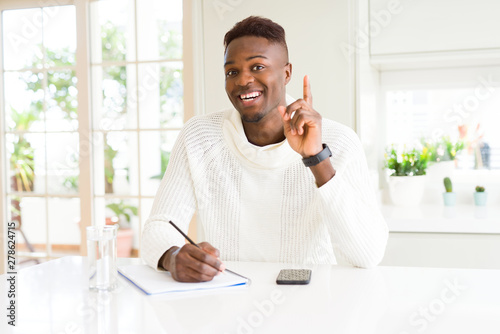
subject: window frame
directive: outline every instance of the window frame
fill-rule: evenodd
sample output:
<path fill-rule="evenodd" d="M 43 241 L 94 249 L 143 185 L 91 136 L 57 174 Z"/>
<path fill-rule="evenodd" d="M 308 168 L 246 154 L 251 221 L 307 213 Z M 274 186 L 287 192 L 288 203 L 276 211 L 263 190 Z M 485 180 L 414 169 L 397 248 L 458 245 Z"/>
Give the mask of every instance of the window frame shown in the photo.
<path fill-rule="evenodd" d="M 75 70 L 78 80 L 76 86 L 78 93 L 77 97 L 78 105 L 78 130 L 74 132 L 79 134 L 79 191 L 74 197 L 80 199 L 80 255 L 84 256 L 87 252 L 85 233 L 86 227 L 95 224 L 95 212 L 94 203 L 96 196 L 94 192 L 93 163 L 93 150 L 92 139 L 95 132 L 92 122 L 92 99 L 91 76 L 92 67 L 90 53 L 91 44 L 90 21 L 90 3 L 97 0 L 4 0 L 0 5 L 0 14 L 6 10 L 37 8 L 55 6 L 74 5 L 76 16 L 76 35 Z M 183 114 L 184 122 L 196 114 L 195 110 L 202 110 L 199 103 L 195 103 L 194 94 L 195 87 L 193 66 L 196 56 L 193 55 L 192 14 L 195 10 L 193 6 L 193 0 L 185 0 L 182 5 L 183 11 L 182 33 L 183 37 L 183 54 L 180 60 L 183 64 L 183 99 L 184 103 Z M 0 189 L 2 193 L 2 199 L 0 207 L 0 215 L 6 223 L 9 212 L 7 196 L 9 182 L 6 177 L 5 145 L 0 145 Z M 0 80 L 0 137 L 5 138 L 4 84 L 3 51 L 3 43 L 0 43 L 0 72 L 2 76 Z M 7 224 L 3 223 L 0 232 L 0 246 L 3 253 L 7 245 L 6 238 Z M 46 259 L 54 258 L 51 253 L 51 241 L 47 238 Z M 0 274 L 6 272 L 6 260 L 3 255 L 0 260 Z M 131 197 L 137 200 L 140 209 L 142 198 L 151 198 L 140 193 Z M 144 222 L 139 209 L 138 217 L 139 221 L 139 241 Z M 3 15 L 0 15 L 0 36 L 3 36 Z M 135 14 L 134 26 L 137 30 L 137 14 Z M 133 0 L 135 13 L 137 9 L 137 0 Z M 47 236 L 49 234 L 49 224 L 47 211 Z M 119 197 L 123 198 L 128 196 L 113 195 L 109 197 Z M 45 194 L 41 197 L 46 199 L 52 197 Z M 135 63 L 142 63 L 136 59 Z M 136 131 L 141 131 L 137 127 Z"/>
<path fill-rule="evenodd" d="M 441 67 L 437 68 L 387 70 L 379 72 L 379 108 L 377 126 L 381 130 L 377 133 L 385 135 L 383 139 L 379 141 L 379 145 L 377 149 L 378 163 L 379 168 L 383 168 L 384 164 L 384 153 L 387 146 L 392 143 L 386 142 L 387 124 L 388 118 L 386 102 L 386 95 L 388 91 L 427 88 L 468 88 L 480 86 L 479 78 L 483 79 L 491 74 L 494 77 L 500 74 L 500 65 L 485 65 L 483 66 L 451 67 L 445 68 Z M 473 169 L 469 170 L 455 169 L 455 172 L 459 175 L 461 180 L 470 180 L 479 175 L 489 175 L 495 178 L 500 174 L 500 169 L 495 169 L 479 170 Z M 464 181 L 457 180 L 456 182 L 460 183 Z"/>
<path fill-rule="evenodd" d="M 413 69 L 409 68 L 393 70 L 382 70 L 378 72 L 379 77 L 377 89 L 377 117 L 377 133 L 380 138 L 377 147 L 377 163 L 379 174 L 379 189 L 381 197 L 381 204 L 385 212 L 391 212 L 394 207 L 389 197 L 389 190 L 387 182 L 387 171 L 384 167 L 384 155 L 386 147 L 392 143 L 386 141 L 388 117 L 386 103 L 386 95 L 388 91 L 420 89 L 460 88 L 473 89 L 480 84 L 479 78 L 485 79 L 490 73 L 496 79 L 500 73 L 500 66 L 496 64 L 485 64 L 483 65 L 443 67 L 434 67 L 419 69 Z M 459 169 L 455 168 L 452 177 L 453 183 L 460 191 L 460 197 L 457 206 L 466 207 L 472 214 L 475 207 L 471 202 L 464 203 L 464 196 L 472 196 L 473 186 L 480 185 L 487 179 L 490 187 L 496 194 L 490 194 L 489 205 L 494 205 L 491 196 L 497 196 L 500 183 L 500 169 Z M 444 190 L 442 183 L 433 186 L 427 183 L 424 192 L 424 199 L 419 208 L 438 210 L 432 212 L 441 212 L 442 202 L 431 204 L 424 201 L 427 196 L 435 195 L 437 190 Z M 409 217 L 402 215 L 397 215 L 385 218 L 400 221 L 410 221 Z M 446 233 L 457 233 L 452 228 Z M 466 186 L 470 193 L 462 192 Z M 448 218 L 435 218 L 446 222 Z M 495 89 L 500 90 L 500 86 L 495 86 Z M 395 225 L 390 228 L 400 228 Z"/>

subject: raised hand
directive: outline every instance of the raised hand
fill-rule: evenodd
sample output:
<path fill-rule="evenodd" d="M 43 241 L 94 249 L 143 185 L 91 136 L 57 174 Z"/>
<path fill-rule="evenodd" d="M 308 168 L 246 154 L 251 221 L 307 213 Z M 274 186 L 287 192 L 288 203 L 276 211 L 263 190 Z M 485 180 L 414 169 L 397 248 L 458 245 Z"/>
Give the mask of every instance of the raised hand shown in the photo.
<path fill-rule="evenodd" d="M 306 74 L 303 81 L 303 98 L 295 101 L 287 107 L 280 106 L 278 108 L 283 120 L 284 128 L 284 133 L 291 147 L 304 158 L 315 155 L 322 151 L 322 118 L 320 114 L 312 108 L 312 97 L 309 78 Z"/>

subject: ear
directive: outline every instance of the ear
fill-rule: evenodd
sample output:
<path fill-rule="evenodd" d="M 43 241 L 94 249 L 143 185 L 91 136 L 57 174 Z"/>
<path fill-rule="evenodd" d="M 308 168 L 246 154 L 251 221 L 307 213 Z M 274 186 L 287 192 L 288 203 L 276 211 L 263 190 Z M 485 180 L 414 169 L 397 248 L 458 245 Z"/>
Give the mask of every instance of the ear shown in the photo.
<path fill-rule="evenodd" d="M 287 63 L 285 66 L 284 70 L 285 72 L 285 85 L 287 85 L 291 79 L 292 73 L 292 65 L 291 63 Z"/>

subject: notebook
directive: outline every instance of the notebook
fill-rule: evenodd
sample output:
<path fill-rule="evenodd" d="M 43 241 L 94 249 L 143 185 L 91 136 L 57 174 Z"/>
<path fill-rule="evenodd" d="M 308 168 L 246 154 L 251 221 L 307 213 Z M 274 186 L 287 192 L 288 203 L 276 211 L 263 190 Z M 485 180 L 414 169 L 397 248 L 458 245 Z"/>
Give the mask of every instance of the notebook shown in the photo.
<path fill-rule="evenodd" d="M 228 287 L 244 285 L 249 283 L 248 280 L 228 272 L 224 272 L 214 277 L 212 281 L 196 283 L 190 283 L 178 282 L 173 279 L 169 271 L 157 271 L 147 265 L 124 265 L 118 267 L 119 273 L 148 295 L 166 293 L 197 290 L 211 289 Z"/>

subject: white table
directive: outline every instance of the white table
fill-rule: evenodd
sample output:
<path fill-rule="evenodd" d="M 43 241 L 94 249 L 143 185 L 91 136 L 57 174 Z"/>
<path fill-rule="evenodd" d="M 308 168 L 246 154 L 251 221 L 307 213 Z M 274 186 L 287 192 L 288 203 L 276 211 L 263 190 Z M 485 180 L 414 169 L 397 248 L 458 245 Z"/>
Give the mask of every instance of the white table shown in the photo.
<path fill-rule="evenodd" d="M 88 292 L 85 257 L 66 257 L 21 270 L 18 275 L 17 326 L 14 333 L 252 333 L 379 333 L 389 334 L 436 333 L 500 333 L 500 270 L 444 269 L 392 267 L 380 267 L 368 270 L 330 265 L 309 266 L 313 270 L 311 284 L 304 286 L 282 286 L 274 283 L 280 269 L 293 266 L 271 263 L 249 263 L 227 262 L 227 267 L 253 279 L 249 287 L 235 287 L 213 290 L 148 296 L 120 276 L 118 289 L 111 293 Z M 1 275 L 0 282 L 1 300 L 6 300 L 6 275 Z M 3 313 L 0 333 L 10 333 L 10 328 L 6 327 L 6 318 Z M 120 259 L 120 263 L 139 263 L 137 259 Z"/>

